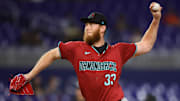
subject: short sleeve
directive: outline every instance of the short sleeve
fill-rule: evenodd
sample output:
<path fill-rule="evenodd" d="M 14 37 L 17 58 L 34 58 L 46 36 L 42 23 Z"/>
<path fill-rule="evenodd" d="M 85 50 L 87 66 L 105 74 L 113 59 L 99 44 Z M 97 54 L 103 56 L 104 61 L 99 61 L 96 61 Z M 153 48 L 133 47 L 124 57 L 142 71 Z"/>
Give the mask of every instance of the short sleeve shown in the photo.
<path fill-rule="evenodd" d="M 74 46 L 75 47 L 73 42 L 70 41 L 70 42 L 63 43 L 62 41 L 59 41 L 58 45 L 59 49 L 59 51 L 61 59 L 66 59 L 70 61 L 71 63 L 74 55 L 73 50 Z"/>
<path fill-rule="evenodd" d="M 129 59 L 134 55 L 135 55 L 137 49 L 136 44 L 132 43 L 118 43 L 117 46 L 119 50 L 122 61 L 122 62 L 124 65 L 127 61 Z"/>

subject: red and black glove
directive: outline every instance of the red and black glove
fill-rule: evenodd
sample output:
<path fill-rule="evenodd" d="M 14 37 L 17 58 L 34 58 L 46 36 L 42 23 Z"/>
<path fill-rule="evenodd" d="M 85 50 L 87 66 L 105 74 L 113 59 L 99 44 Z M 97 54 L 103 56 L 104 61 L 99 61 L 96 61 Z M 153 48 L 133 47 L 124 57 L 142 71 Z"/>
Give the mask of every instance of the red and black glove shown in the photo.
<path fill-rule="evenodd" d="M 11 94 L 20 95 L 34 95 L 34 93 L 33 89 L 31 85 L 26 79 L 23 74 L 20 74 L 16 75 L 12 80 L 11 78 L 9 90 Z"/>

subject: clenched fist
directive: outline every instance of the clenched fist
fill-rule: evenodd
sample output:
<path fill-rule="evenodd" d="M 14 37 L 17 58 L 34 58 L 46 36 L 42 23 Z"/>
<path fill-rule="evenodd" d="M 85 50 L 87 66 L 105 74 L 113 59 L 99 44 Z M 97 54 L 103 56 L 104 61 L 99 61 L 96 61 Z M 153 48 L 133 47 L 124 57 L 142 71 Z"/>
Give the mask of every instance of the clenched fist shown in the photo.
<path fill-rule="evenodd" d="M 162 7 L 160 5 L 156 2 L 152 2 L 149 7 L 152 14 L 154 18 L 155 19 L 160 20 L 161 16 Z M 157 6 L 159 5 L 159 7 Z"/>

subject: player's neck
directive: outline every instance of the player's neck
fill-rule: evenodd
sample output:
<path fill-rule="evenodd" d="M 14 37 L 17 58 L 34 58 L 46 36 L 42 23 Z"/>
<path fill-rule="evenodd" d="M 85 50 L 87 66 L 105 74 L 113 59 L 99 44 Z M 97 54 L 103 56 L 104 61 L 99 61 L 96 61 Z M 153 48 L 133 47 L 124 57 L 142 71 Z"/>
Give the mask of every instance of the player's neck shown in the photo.
<path fill-rule="evenodd" d="M 99 41 L 94 43 L 93 46 L 98 47 L 99 47 L 103 46 L 105 42 L 104 38 L 101 38 Z"/>

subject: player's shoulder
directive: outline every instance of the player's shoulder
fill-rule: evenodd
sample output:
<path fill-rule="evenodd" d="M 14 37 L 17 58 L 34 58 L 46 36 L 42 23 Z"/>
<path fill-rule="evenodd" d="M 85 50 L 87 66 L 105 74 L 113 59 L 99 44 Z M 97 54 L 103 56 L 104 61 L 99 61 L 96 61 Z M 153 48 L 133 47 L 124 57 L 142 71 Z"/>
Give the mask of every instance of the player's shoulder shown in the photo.
<path fill-rule="evenodd" d="M 75 44 L 85 44 L 85 42 L 83 41 L 69 41 Z"/>
<path fill-rule="evenodd" d="M 134 44 L 134 43 L 121 42 L 119 42 L 111 46 L 114 47 L 122 47 L 120 46 L 124 47 L 122 46 L 128 46 Z"/>
<path fill-rule="evenodd" d="M 85 42 L 83 41 L 67 41 L 69 42 L 65 42 L 64 44 L 72 46 L 76 46 L 77 47 L 78 46 L 85 45 Z"/>
<path fill-rule="evenodd" d="M 65 43 L 69 44 L 73 44 L 78 45 L 85 44 L 85 42 L 83 41 L 69 41 Z"/>

